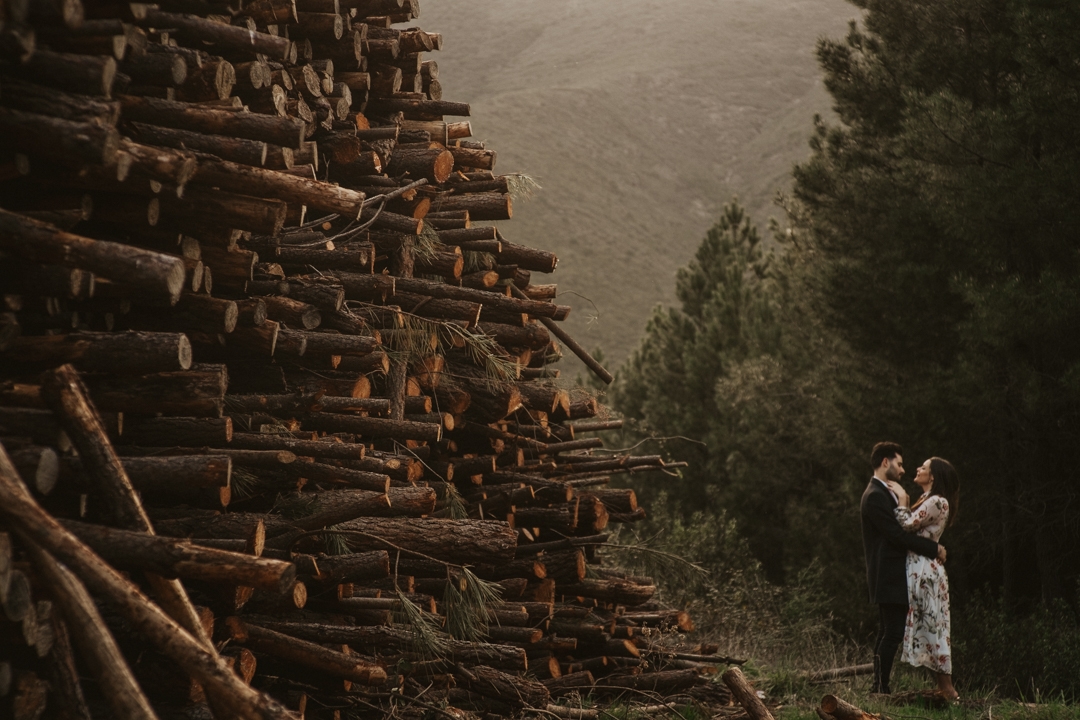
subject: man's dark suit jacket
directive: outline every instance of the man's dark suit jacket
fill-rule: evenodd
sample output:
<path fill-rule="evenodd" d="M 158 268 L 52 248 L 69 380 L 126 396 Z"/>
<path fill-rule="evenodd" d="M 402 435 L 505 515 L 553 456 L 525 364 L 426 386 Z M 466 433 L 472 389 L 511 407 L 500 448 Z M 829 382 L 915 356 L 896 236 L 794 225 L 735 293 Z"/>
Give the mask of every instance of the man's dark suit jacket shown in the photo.
<path fill-rule="evenodd" d="M 872 479 L 864 492 L 861 502 L 861 520 L 870 602 L 908 604 L 906 580 L 906 555 L 909 550 L 931 558 L 936 558 L 938 551 L 938 543 L 905 531 L 900 525 L 894 514 L 897 503 L 884 485 L 879 481 Z"/>

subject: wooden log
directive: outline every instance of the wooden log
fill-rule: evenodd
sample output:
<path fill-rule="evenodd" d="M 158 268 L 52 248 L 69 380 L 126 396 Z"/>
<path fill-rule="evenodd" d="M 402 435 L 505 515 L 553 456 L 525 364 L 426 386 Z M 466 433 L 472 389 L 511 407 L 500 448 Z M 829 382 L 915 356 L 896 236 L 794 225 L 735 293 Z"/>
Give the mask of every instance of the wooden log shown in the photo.
<path fill-rule="evenodd" d="M 403 518 L 359 518 L 342 524 L 340 529 L 362 534 L 349 537 L 350 546 L 357 551 L 368 549 L 385 549 L 393 551 L 400 548 L 457 564 L 484 562 L 489 563 L 512 559 L 517 535 L 506 523 L 491 521 Z"/>
<path fill-rule="evenodd" d="M 497 670 L 487 666 L 477 666 L 471 669 L 468 676 L 458 676 L 460 682 L 472 691 L 488 697 L 493 698 L 517 708 L 545 708 L 550 700 L 550 694 L 547 688 L 541 683 Z"/>
<path fill-rule="evenodd" d="M 40 83 L 74 93 L 79 93 L 108 98 L 110 96 L 117 69 L 115 58 L 37 50 L 24 62 L 10 65 L 5 68 L 5 73 L 14 75 L 27 81 Z"/>
<path fill-rule="evenodd" d="M 522 269 L 531 271 L 549 273 L 554 272 L 558 262 L 557 256 L 553 253 L 508 242 L 502 237 L 501 233 L 497 233 L 497 239 L 502 243 L 502 249 L 499 254 L 499 261 L 504 264 L 516 264 Z"/>
<path fill-rule="evenodd" d="M 161 197 L 161 213 L 171 221 L 183 227 L 197 229 L 208 226 L 221 227 L 232 227 L 275 236 L 284 225 L 286 214 L 286 205 L 284 201 L 215 190 L 188 187 L 182 199 L 164 193 Z M 214 266 L 210 265 L 214 271 L 215 279 L 221 281 L 222 277 Z"/>
<path fill-rule="evenodd" d="M 0 356 L 0 364 L 15 368 L 42 368 L 70 362 L 85 370 L 137 374 L 164 371 L 187 370 L 191 365 L 191 347 L 185 335 L 165 333 L 74 333 L 67 335 L 39 336 L 26 336 L 18 338 Z"/>
<path fill-rule="evenodd" d="M 149 600 L 139 589 L 102 561 L 39 507 L 27 493 L 5 453 L 0 448 L 0 512 L 21 537 L 40 546 L 70 568 L 93 592 L 109 599 L 123 616 L 154 645 L 166 653 L 205 688 L 217 708 L 236 717 L 266 720 L 287 720 L 292 716 L 276 701 L 246 686 L 208 646 L 196 639 Z M 205 632 L 200 624 L 197 633 Z"/>
<path fill-rule="evenodd" d="M 68 568 L 61 564 L 50 554 L 33 543 L 28 543 L 27 549 L 35 564 L 36 570 L 48 584 L 54 598 L 59 605 L 73 634 L 90 671 L 98 682 L 110 710 L 119 717 L 156 720 L 157 716 L 133 676 L 121 651 L 105 623 L 93 599 L 79 580 Z"/>
<path fill-rule="evenodd" d="M 232 461 L 229 455 L 202 455 L 198 456 L 138 457 L 124 457 L 122 463 L 133 484 L 143 497 L 153 501 L 178 503 L 189 502 L 200 496 L 199 490 L 211 489 L 220 495 L 220 491 L 230 487 L 232 468 Z"/>
<path fill-rule="evenodd" d="M 311 329 L 317 327 L 321 324 L 321 314 L 315 306 L 291 298 L 276 296 L 267 296 L 262 299 L 266 305 L 268 317 L 271 319 L 295 328 Z"/>
<path fill-rule="evenodd" d="M 330 413 L 315 412 L 310 414 L 302 421 L 305 428 L 335 432 L 349 432 L 370 438 L 387 437 L 437 442 L 441 439 L 442 427 L 435 424 L 393 420 L 385 418 L 367 418 Z"/>
<path fill-rule="evenodd" d="M 319 574 L 315 579 L 322 583 L 335 584 L 361 582 L 380 579 L 390 576 L 390 563 L 389 554 L 385 551 L 374 551 L 363 553 L 354 553 L 320 558 L 318 565 Z"/>
<path fill-rule="evenodd" d="M 148 124 L 209 134 L 222 135 L 266 142 L 294 149 L 300 148 L 307 128 L 303 121 L 293 118 L 272 116 L 256 113 L 240 113 L 204 107 L 195 104 L 152 98 L 126 95 L 119 98 L 124 119 L 142 122 Z"/>
<path fill-rule="evenodd" d="M 295 638 L 245 622 L 238 617 L 226 618 L 226 625 L 233 641 L 254 649 L 315 670 L 365 685 L 381 685 L 388 679 L 385 670 L 377 665 L 347 654 L 330 650 L 316 643 Z"/>
<path fill-rule="evenodd" d="M 307 355 L 350 355 L 361 356 L 369 354 L 377 350 L 381 345 L 375 337 L 347 335 L 335 333 L 292 331 L 302 332 L 307 341 Z M 332 406 L 335 402 L 339 406 L 347 404 L 349 399 L 340 398 L 329 400 Z M 378 403 L 371 399 L 365 409 L 373 409 Z M 330 411 L 328 406 L 324 405 L 323 409 Z M 361 405 L 353 405 L 359 409 Z"/>
<path fill-rule="evenodd" d="M 106 502 L 114 523 L 126 528 L 152 534 L 152 526 L 128 477 L 119 458 L 109 442 L 100 417 L 88 398 L 88 392 L 73 367 L 66 364 L 42 374 L 42 395 L 61 423 L 79 452 L 80 458 L 95 484 L 96 491 Z M 147 576 L 168 613 L 207 648 L 211 647 L 185 591 L 179 583 L 151 574 Z"/>
<path fill-rule="evenodd" d="M 82 123 L 95 123 L 104 127 L 114 127 L 119 119 L 120 106 L 117 102 L 87 95 L 72 93 L 13 78 L 5 78 L 5 91 L 0 100 L 0 105 L 30 113 Z"/>
<path fill-rule="evenodd" d="M 125 423 L 124 432 L 120 439 L 126 445 L 162 446 L 175 445 L 195 447 L 200 446 L 215 446 L 228 443 L 232 438 L 232 420 L 228 418 L 145 417 L 137 418 L 132 417 Z"/>
<path fill-rule="evenodd" d="M 579 582 L 560 585 L 559 592 L 567 596 L 582 596 L 631 606 L 641 604 L 648 601 L 656 591 L 655 586 L 636 583 L 628 580 L 622 580 L 611 578 L 601 578 L 593 579 L 587 578 Z"/>
<path fill-rule="evenodd" d="M 390 627 L 348 626 L 312 623 L 259 620 L 258 624 L 290 636 L 317 642 L 347 643 L 351 647 L 370 652 L 383 652 L 387 650 L 408 650 L 415 645 L 409 630 Z M 448 638 L 444 640 L 449 660 L 470 665 L 482 664 L 495 665 L 510 670 L 526 670 L 527 664 L 525 652 L 520 648 L 504 645 L 466 642 Z"/>
<path fill-rule="evenodd" d="M 738 667 L 732 667 L 723 673 L 722 678 L 736 699 L 746 712 L 751 720 L 774 720 L 772 715 L 761 700 Z"/>
<path fill-rule="evenodd" d="M 822 682 L 846 677 L 873 674 L 873 663 L 866 663 L 857 665 L 830 669 L 805 673 L 804 677 L 812 682 Z"/>
<path fill-rule="evenodd" d="M 151 28 L 168 28 L 190 39 L 211 43 L 221 48 L 225 48 L 263 54 L 278 59 L 287 58 L 290 44 L 287 38 L 274 36 L 220 23 L 193 15 L 187 15 L 160 11 L 145 5 L 139 8 L 134 21 L 141 26 Z"/>
<path fill-rule="evenodd" d="M 566 674 L 541 681 L 548 689 L 553 698 L 577 692 L 578 693 L 585 694 L 592 689 L 595 684 L 595 679 L 590 671 L 585 670 Z"/>
<path fill-rule="evenodd" d="M 115 376 L 111 374 L 86 376 L 84 380 L 90 390 L 95 406 L 104 411 L 143 414 L 165 413 L 171 415 L 206 417 L 220 417 L 227 380 L 225 365 L 196 364 L 187 369 L 144 375 Z"/>
<path fill-rule="evenodd" d="M 300 456 L 304 456 L 329 459 L 363 459 L 365 446 L 361 444 L 324 441 L 300 440 L 290 437 L 252 433 L 234 433 L 230 447 L 258 450 L 288 450 Z"/>
<path fill-rule="evenodd" d="M 453 154 L 437 143 L 437 147 L 408 148 L 400 145 L 394 150 L 386 169 L 388 173 L 395 176 L 406 174 L 413 178 L 425 178 L 436 183 L 443 183 L 449 178 L 454 166 Z M 446 208 L 452 210 L 457 210 L 462 208 Z"/>
<path fill-rule="evenodd" d="M 249 17 L 263 25 L 270 25 L 294 23 L 298 20 L 297 9 L 295 2 L 284 0 L 255 0 L 257 1 L 245 4 L 242 15 Z"/>
<path fill-rule="evenodd" d="M 471 112 L 468 104 L 444 101 L 399 99 L 397 98 L 380 98 L 371 102 L 371 110 L 375 113 L 384 115 L 402 111 L 406 119 L 423 120 L 440 119 L 445 115 L 469 116 Z"/>
<path fill-rule="evenodd" d="M 122 72 L 138 84 L 144 84 L 174 87 L 183 85 L 188 76 L 188 67 L 184 58 L 178 54 L 155 53 L 148 53 L 144 55 L 133 55 L 120 65 Z"/>
<path fill-rule="evenodd" d="M 869 720 L 880 717 L 869 713 L 832 694 L 823 695 L 820 705 L 820 710 L 828 716 L 840 720 Z M 743 702 L 740 696 L 740 702 Z M 726 676 L 724 681 L 727 682 Z M 734 694 L 734 688 L 732 688 Z"/>
<path fill-rule="evenodd" d="M 172 128 L 166 128 L 133 121 L 131 125 L 135 138 L 145 144 L 197 151 L 215 155 L 223 159 L 247 165 L 262 166 L 266 161 L 268 154 L 268 143 L 261 141 L 207 134 Z M 278 149 L 287 149 L 274 145 Z"/>
<path fill-rule="evenodd" d="M 607 693 L 623 691 L 627 688 L 643 692 L 657 693 L 663 695 L 670 695 L 691 688 L 699 682 L 700 674 L 698 670 L 692 669 L 683 669 L 625 675 L 612 675 L 596 680 L 596 691 L 603 691 L 607 688 Z"/>
<path fill-rule="evenodd" d="M 200 158 L 199 170 L 194 179 L 195 184 L 204 184 L 243 193 L 275 198 L 293 204 L 303 204 L 313 209 L 329 212 L 335 212 L 353 218 L 359 217 L 365 197 L 363 193 L 327 183 L 262 168 L 257 168 L 214 158 Z M 278 145 L 289 146 L 279 141 Z"/>
<path fill-rule="evenodd" d="M 92 720 L 92 716 L 88 707 L 83 693 L 67 626 L 57 610 L 50 619 L 50 625 L 54 639 L 53 645 L 48 659 L 49 663 L 50 687 L 60 714 L 72 720 Z"/>
<path fill-rule="evenodd" d="M 174 304 L 179 298 L 185 280 L 185 267 L 182 259 L 113 242 L 94 240 L 65 232 L 45 223 L 0 209 L 0 249 L 33 262 L 81 268 L 97 275 L 130 285 L 138 291 Z"/>
<path fill-rule="evenodd" d="M 155 536 L 73 521 L 64 521 L 64 526 L 114 567 L 127 570 L 138 570 L 152 572 L 165 577 L 176 577 L 218 584 L 238 584 L 279 592 L 290 590 L 296 580 L 296 568 L 292 563 L 223 550 L 201 547 L 184 540 Z"/>
<path fill-rule="evenodd" d="M 463 168 L 474 168 L 486 170 L 492 170 L 496 160 L 496 152 L 491 150 L 463 147 L 453 143 L 447 146 L 454 159 L 455 166 Z M 502 184 L 492 181 L 492 190 L 497 188 Z M 477 216 L 472 216 L 476 219 L 484 219 Z"/>
<path fill-rule="evenodd" d="M 20 448 L 10 448 L 9 453 L 12 461 L 22 477 L 40 494 L 47 495 L 53 490 L 60 476 L 60 460 L 55 450 L 50 447 L 34 445 L 28 445 Z"/>
<path fill-rule="evenodd" d="M 374 248 L 369 244 L 336 249 L 292 248 L 283 246 L 278 249 L 274 256 L 277 261 L 283 264 L 294 263 L 341 270 L 360 271 L 370 272 L 373 267 Z"/>

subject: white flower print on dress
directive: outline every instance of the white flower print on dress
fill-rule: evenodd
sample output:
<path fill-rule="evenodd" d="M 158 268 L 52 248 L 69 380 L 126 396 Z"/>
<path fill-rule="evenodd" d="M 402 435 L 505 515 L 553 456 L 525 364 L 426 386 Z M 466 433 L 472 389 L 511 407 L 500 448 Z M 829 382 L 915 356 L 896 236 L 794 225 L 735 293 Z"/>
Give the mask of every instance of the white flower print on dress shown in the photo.
<path fill-rule="evenodd" d="M 943 566 L 939 561 L 909 552 L 907 556 L 906 565 L 909 606 L 901 659 L 910 665 L 926 667 L 938 673 L 951 674 L 951 628 L 948 580 Z M 936 541 L 940 539 L 949 515 L 949 505 L 942 496 L 932 495 L 913 509 L 898 507 L 895 511 L 898 520 L 905 530 Z"/>

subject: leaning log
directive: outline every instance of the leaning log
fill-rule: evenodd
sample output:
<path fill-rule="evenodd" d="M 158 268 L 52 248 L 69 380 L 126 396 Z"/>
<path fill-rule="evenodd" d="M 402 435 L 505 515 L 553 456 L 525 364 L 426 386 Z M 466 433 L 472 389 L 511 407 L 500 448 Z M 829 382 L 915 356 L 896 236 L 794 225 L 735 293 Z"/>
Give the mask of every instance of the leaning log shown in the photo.
<path fill-rule="evenodd" d="M 124 283 L 155 298 L 162 298 L 174 305 L 179 298 L 185 276 L 185 266 L 180 258 L 149 251 L 123 244 L 86 238 L 60 230 L 53 226 L 0 208 L 0 249 L 19 257 L 35 262 L 85 269 L 103 277 Z"/>

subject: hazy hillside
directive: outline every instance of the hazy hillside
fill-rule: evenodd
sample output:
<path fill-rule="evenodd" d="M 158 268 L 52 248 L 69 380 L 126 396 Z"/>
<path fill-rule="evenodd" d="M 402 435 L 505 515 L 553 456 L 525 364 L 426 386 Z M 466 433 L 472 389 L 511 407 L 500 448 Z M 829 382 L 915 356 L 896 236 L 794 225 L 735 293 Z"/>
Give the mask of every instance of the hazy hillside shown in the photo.
<path fill-rule="evenodd" d="M 575 308 L 567 327 L 589 349 L 601 346 L 614 366 L 633 349 L 653 306 L 674 301 L 674 272 L 688 261 L 723 203 L 737 193 L 761 225 L 779 212 L 771 203 L 777 189 L 787 189 L 790 165 L 806 156 L 812 115 L 829 109 L 812 50 L 820 35 L 841 36 L 858 10 L 842 0 L 621 0 L 425 0 L 420 25 L 444 33 L 444 50 L 437 55 L 446 99 L 472 103 L 474 135 L 498 151 L 497 171 L 528 173 L 544 186 L 531 200 L 520 202 L 504 231 L 508 239 L 556 251 L 562 262 L 551 280 L 560 286 L 560 301 Z"/>

